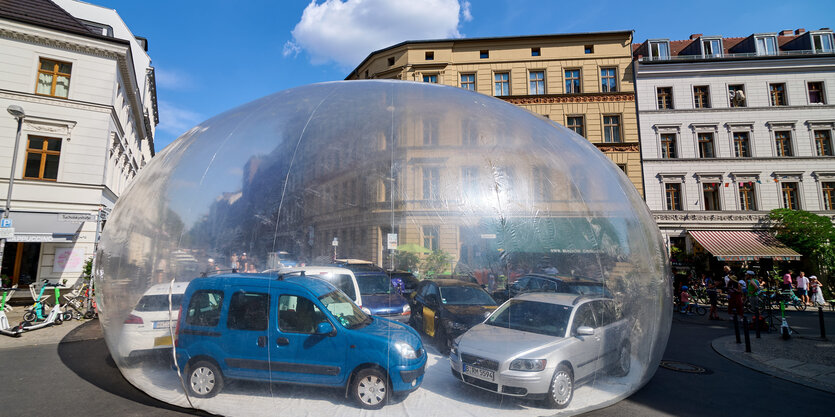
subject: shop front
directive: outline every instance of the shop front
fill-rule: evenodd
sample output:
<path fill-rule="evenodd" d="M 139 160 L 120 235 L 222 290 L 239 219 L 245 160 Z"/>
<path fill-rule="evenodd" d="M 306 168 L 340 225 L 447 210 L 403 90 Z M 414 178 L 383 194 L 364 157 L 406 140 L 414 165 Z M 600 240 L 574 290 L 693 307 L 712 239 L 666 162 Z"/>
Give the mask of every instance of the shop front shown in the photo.
<path fill-rule="evenodd" d="M 801 254 L 789 248 L 766 231 L 712 230 L 691 230 L 688 232 L 695 243 L 694 247 L 698 247 L 711 255 L 709 259 L 709 270 L 717 272 L 722 270 L 723 265 L 730 265 L 735 274 L 739 269 L 750 269 L 758 272 L 758 276 L 764 276 L 772 270 L 775 262 L 792 262 L 801 260 Z"/>

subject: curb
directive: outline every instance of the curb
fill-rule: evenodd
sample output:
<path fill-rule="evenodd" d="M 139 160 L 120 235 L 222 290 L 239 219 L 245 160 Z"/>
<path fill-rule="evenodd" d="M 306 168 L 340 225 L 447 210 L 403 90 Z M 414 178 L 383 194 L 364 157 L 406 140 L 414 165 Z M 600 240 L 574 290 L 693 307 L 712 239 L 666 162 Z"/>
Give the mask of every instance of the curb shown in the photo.
<path fill-rule="evenodd" d="M 730 335 L 714 339 L 711 343 L 713 350 L 718 354 L 729 360 L 758 372 L 824 392 L 835 394 L 835 382 L 829 383 L 795 374 L 766 364 L 759 360 L 750 353 L 744 351 L 744 344 L 736 344 L 734 335 Z"/>

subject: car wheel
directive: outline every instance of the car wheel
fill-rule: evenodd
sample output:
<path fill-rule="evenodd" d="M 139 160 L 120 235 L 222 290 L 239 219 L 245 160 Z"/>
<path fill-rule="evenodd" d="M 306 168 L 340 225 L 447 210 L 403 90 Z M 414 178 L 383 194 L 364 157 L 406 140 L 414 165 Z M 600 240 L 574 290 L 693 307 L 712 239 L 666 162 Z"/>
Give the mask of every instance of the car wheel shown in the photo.
<path fill-rule="evenodd" d="M 625 341 L 621 346 L 619 350 L 619 355 L 617 361 L 614 365 L 613 375 L 621 377 L 628 375 L 631 367 L 631 350 L 629 342 Z"/>
<path fill-rule="evenodd" d="M 550 408 L 562 409 L 567 407 L 570 403 L 573 397 L 574 383 L 572 371 L 565 365 L 559 365 L 556 370 L 551 382 L 551 385 L 546 400 L 546 405 Z"/>
<path fill-rule="evenodd" d="M 201 360 L 188 367 L 187 378 L 187 385 L 190 395 L 200 398 L 208 398 L 213 397 L 219 393 L 222 389 L 224 384 L 222 374 L 216 365 L 209 361 Z"/>
<path fill-rule="evenodd" d="M 387 378 L 384 373 L 376 369 L 368 368 L 358 372 L 353 379 L 350 391 L 354 399 L 362 408 L 369 409 L 380 409 L 387 403 L 389 390 Z"/>
<path fill-rule="evenodd" d="M 451 342 L 444 327 L 440 326 L 435 330 L 435 341 L 437 346 L 439 350 L 442 355 L 448 355 L 451 349 Z"/>

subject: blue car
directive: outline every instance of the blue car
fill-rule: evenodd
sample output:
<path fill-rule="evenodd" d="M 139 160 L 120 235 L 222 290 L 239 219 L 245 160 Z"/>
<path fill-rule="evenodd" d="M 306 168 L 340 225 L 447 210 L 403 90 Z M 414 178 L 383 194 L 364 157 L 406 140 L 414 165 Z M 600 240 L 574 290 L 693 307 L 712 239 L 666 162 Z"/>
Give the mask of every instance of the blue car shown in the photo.
<path fill-rule="evenodd" d="M 408 322 L 411 314 L 411 308 L 406 298 L 399 294 L 392 284 L 391 279 L 386 272 L 354 272 L 363 302 L 363 309 L 367 308 L 373 315 L 395 320 L 404 323 Z"/>
<path fill-rule="evenodd" d="M 313 277 L 257 274 L 226 274 L 192 280 L 184 293 L 176 332 L 175 347 L 177 364 L 184 376 L 188 395 L 203 398 L 217 395 L 229 379 L 240 379 L 338 387 L 347 387 L 346 394 L 364 409 L 379 409 L 390 399 L 391 394 L 408 393 L 418 388 L 422 381 L 427 358 L 419 335 L 412 329 L 400 323 L 370 316 L 361 310 L 339 290 L 325 281 Z"/>

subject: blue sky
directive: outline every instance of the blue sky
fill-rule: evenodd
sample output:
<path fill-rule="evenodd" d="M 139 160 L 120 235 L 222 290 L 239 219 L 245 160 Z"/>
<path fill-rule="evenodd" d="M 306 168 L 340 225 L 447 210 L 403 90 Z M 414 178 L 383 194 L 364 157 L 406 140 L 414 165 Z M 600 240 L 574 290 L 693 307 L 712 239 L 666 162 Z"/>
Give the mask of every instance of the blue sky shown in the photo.
<path fill-rule="evenodd" d="M 720 1 L 706 0 L 695 2 L 656 1 L 442 0 L 272 0 L 222 1 L 218 0 L 186 1 L 87 0 L 92 3 L 116 9 L 134 33 L 149 39 L 149 52 L 156 70 L 160 119 L 155 144 L 158 152 L 191 127 L 221 112 L 274 92 L 311 83 L 343 79 L 369 52 L 406 40 L 460 37 L 481 37 L 622 30 L 635 30 L 636 43 L 651 38 L 687 39 L 692 32 L 710 35 L 737 36 L 799 28 L 810 30 L 835 26 L 835 2 L 798 0 Z"/>

